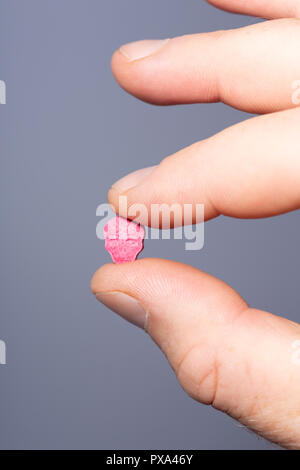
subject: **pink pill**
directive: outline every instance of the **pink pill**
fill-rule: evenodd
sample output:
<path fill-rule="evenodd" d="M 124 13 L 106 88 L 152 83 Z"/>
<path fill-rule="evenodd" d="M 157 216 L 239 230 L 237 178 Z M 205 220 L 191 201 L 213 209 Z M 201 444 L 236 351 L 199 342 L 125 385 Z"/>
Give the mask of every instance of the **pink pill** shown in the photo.
<path fill-rule="evenodd" d="M 114 262 L 119 264 L 127 262 L 134 261 L 143 248 L 143 242 L 145 234 L 145 231 L 143 227 L 133 222 L 117 216 L 109 220 L 110 221 L 104 226 L 105 247 L 110 254 Z"/>

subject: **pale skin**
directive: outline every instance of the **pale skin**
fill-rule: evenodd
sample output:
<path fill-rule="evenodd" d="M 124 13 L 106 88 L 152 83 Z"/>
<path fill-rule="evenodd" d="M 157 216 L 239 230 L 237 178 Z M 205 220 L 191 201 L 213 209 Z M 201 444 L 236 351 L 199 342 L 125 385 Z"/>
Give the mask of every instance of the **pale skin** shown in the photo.
<path fill-rule="evenodd" d="M 115 78 L 126 91 L 147 102 L 161 105 L 221 101 L 236 108 L 261 115 L 229 128 L 218 134 L 166 158 L 156 168 L 140 170 L 115 183 L 108 194 L 109 201 L 119 213 L 119 195 L 127 195 L 128 205 L 143 203 L 149 208 L 152 203 L 204 203 L 206 220 L 222 214 L 242 218 L 256 218 L 273 216 L 300 208 L 300 108 L 292 100 L 292 83 L 300 79 L 300 0 L 209 0 L 211 4 L 230 11 L 268 18 L 266 22 L 236 30 L 184 36 L 152 45 L 144 42 L 123 46 L 113 56 L 112 67 Z M 225 412 L 265 438 L 286 448 L 300 449 L 300 366 L 293 349 L 300 339 L 300 325 L 269 313 L 251 308 L 232 288 L 216 278 L 189 266 L 161 259 L 142 259 L 136 262 L 119 265 L 108 264 L 100 268 L 93 277 L 91 287 L 99 300 L 122 316 L 144 328 L 165 354 L 184 390 L 195 399 Z M 141 219 L 142 223 L 151 224 L 151 220 Z M 142 49 L 149 54 L 142 57 Z M 128 294 L 120 297 L 117 293 Z"/>

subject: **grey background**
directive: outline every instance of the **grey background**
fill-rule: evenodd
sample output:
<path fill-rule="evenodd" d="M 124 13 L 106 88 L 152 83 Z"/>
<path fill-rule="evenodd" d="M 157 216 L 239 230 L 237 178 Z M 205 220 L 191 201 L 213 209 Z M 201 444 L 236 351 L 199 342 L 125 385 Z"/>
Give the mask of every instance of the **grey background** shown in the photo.
<path fill-rule="evenodd" d="M 7 366 L 0 366 L 0 448 L 5 449 L 53 448 L 164 449 L 263 449 L 273 447 L 244 429 L 229 418 L 188 398 L 180 388 L 164 357 L 147 336 L 99 304 L 89 292 L 89 281 L 94 271 L 110 258 L 95 235 L 97 204 L 105 202 L 107 189 L 114 180 L 132 170 L 157 163 L 165 156 L 195 141 L 206 137 L 249 116 L 221 104 L 184 106 L 160 108 L 142 103 L 122 91 L 114 81 L 110 69 L 110 56 L 122 43 L 137 39 L 170 37 L 182 34 L 242 26 L 259 20 L 220 12 L 200 0 L 97 0 L 1 0 L 0 29 L 0 78 L 7 83 L 7 104 L 0 106 L 1 177 L 0 188 L 1 193 L 0 338 L 7 343 Z M 300 299 L 298 282 L 299 213 L 293 213 L 266 220 L 245 221 L 220 218 L 205 225 L 205 248 L 197 253 L 184 251 L 184 241 L 147 241 L 143 256 L 166 257 L 191 264 L 217 276 L 236 288 L 250 304 L 299 321 L 298 307 Z"/>

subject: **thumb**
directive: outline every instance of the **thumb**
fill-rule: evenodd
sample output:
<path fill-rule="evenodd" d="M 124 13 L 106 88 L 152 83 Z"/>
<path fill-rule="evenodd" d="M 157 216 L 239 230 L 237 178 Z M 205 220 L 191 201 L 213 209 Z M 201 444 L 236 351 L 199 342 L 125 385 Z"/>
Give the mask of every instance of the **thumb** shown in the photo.
<path fill-rule="evenodd" d="M 156 259 L 144 259 L 135 262 L 118 265 L 105 265 L 96 272 L 91 283 L 91 289 L 101 302 L 133 323 L 144 328 L 163 351 L 175 372 L 180 383 L 186 392 L 195 399 L 227 413 L 266 438 L 287 447 L 300 449 L 300 367 L 292 347 L 300 341 L 300 326 L 265 312 L 251 309 L 235 291 L 221 281 L 194 268 L 174 262 Z"/>

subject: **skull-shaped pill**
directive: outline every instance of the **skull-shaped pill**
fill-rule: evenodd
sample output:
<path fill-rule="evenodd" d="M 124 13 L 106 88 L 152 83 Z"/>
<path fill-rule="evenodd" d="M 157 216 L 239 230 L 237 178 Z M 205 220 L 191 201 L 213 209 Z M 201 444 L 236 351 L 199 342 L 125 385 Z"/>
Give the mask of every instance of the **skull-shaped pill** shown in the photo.
<path fill-rule="evenodd" d="M 145 235 L 145 231 L 143 227 L 133 222 L 118 216 L 111 218 L 104 228 L 105 247 L 110 254 L 114 262 L 119 264 L 127 262 L 134 261 L 143 248 L 143 240 Z"/>

